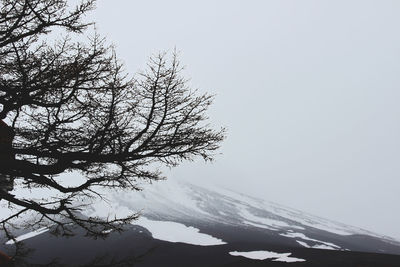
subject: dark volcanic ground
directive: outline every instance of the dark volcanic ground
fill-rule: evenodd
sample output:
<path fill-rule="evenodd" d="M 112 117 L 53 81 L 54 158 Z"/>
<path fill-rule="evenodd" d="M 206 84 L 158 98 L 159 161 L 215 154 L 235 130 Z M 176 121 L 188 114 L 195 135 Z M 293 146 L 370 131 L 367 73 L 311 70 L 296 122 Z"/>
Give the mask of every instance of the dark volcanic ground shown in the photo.
<path fill-rule="evenodd" d="M 81 232 L 74 236 L 67 238 L 55 237 L 47 232 L 24 241 L 26 248 L 32 249 L 27 255 L 17 260 L 13 266 L 132 266 L 273 266 L 314 266 L 318 267 L 325 266 L 357 266 L 361 267 L 374 266 L 392 266 L 400 267 L 400 255 L 383 254 L 347 251 L 328 250 L 304 248 L 287 244 L 271 236 L 263 236 L 253 231 L 226 229 L 223 233 L 226 237 L 230 236 L 228 243 L 223 245 L 203 246 L 169 242 L 153 239 L 150 232 L 142 227 L 133 225 L 128 227 L 124 233 L 110 233 L 109 237 L 103 240 L 88 238 Z M 256 250 L 264 250 L 282 253 L 291 252 L 293 257 L 305 259 L 306 261 L 293 263 L 275 262 L 271 259 L 261 260 L 253 260 L 239 256 L 230 256 L 229 251 L 254 251 Z M 1 249 L 10 252 L 14 249 L 13 245 L 3 245 Z M 247 242 L 243 239 L 254 240 L 253 242 Z"/>
<path fill-rule="evenodd" d="M 106 239 L 93 239 L 88 237 L 78 228 L 74 237 L 56 237 L 48 231 L 23 240 L 23 256 L 15 258 L 13 266 L 179 266 L 306 266 L 327 267 L 332 266 L 343 267 L 392 266 L 400 267 L 400 242 L 388 237 L 373 233 L 369 231 L 324 219 L 271 202 L 216 188 L 207 188 L 186 184 L 166 184 L 153 186 L 139 193 L 121 193 L 109 196 L 114 206 L 104 206 L 103 202 L 93 205 L 92 210 L 88 210 L 89 214 L 101 216 L 101 212 L 120 211 L 134 213 L 140 211 L 144 220 L 136 221 L 136 225 L 127 225 L 123 233 L 111 232 Z M 256 260 L 229 254 L 235 251 L 243 252 L 258 251 L 269 251 L 277 253 L 291 253 L 290 257 L 304 259 L 304 262 L 279 262 L 272 259 Z M 15 245 L 5 243 L 4 233 L 0 233 L 0 250 L 12 255 L 15 250 Z M 197 230 L 211 238 L 220 242 L 211 242 L 206 246 L 194 245 L 199 237 Z M 22 229 L 15 233 L 17 237 L 32 231 L 27 229 Z M 175 235 L 183 234 L 185 243 L 164 241 L 184 241 Z M 172 239 L 165 238 L 165 233 L 172 235 Z"/>

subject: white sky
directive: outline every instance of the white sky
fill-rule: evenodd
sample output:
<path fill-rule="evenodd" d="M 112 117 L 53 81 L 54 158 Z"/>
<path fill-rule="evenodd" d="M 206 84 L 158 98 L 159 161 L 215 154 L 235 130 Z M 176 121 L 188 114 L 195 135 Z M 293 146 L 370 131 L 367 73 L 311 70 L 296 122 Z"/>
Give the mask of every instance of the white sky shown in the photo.
<path fill-rule="evenodd" d="M 400 1 L 369 0 L 277 0 L 241 1 L 233 0 L 173 1 L 98 0 L 97 8 L 88 18 L 96 21 L 98 31 L 116 45 L 119 56 L 126 64 L 126 69 L 132 74 L 144 68 L 148 57 L 157 51 L 178 49 L 193 87 L 216 94 L 216 100 L 209 114 L 214 125 L 228 127 L 228 137 L 221 148 L 222 153 L 213 164 L 191 163 L 170 171 L 168 176 L 219 184 L 321 216 L 400 238 L 400 193 L 400 104 L 400 37 L 398 30 L 400 23 Z"/>

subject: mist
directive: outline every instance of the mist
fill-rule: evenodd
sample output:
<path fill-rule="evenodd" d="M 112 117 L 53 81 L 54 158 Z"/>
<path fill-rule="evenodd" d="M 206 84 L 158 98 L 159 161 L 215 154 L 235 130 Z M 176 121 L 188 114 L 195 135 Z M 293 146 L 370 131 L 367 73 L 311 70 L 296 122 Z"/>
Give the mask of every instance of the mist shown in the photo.
<path fill-rule="evenodd" d="M 228 136 L 214 162 L 206 163 L 197 160 L 165 172 L 169 179 L 182 179 L 198 183 L 212 183 L 251 195 L 260 197 L 320 216 L 399 238 L 400 215 L 397 211 L 400 200 L 400 163 L 399 89 L 400 81 L 400 37 L 397 33 L 400 22 L 398 1 L 296 1 L 292 0 L 284 1 L 147 1 L 99 0 L 96 8 L 87 19 L 96 21 L 96 30 L 114 44 L 119 57 L 124 61 L 127 71 L 132 74 L 146 67 L 147 58 L 160 51 L 179 51 L 181 61 L 186 67 L 184 71 L 194 89 L 215 94 L 215 101 L 209 113 L 210 123 L 216 127 L 226 127 Z"/>

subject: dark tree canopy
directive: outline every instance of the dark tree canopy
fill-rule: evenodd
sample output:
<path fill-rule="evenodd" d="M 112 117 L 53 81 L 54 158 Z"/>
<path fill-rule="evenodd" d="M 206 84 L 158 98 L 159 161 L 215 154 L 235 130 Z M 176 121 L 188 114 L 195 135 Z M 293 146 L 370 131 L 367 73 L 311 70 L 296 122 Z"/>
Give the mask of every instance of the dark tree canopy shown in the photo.
<path fill-rule="evenodd" d="M 65 234 L 65 227 L 71 223 L 83 227 L 91 234 L 101 234 L 105 228 L 119 229 L 119 223 L 128 222 L 136 217 L 106 220 L 81 216 L 79 212 L 82 207 L 78 203 L 82 198 L 97 196 L 99 187 L 137 190 L 138 180 L 155 180 L 163 178 L 155 165 L 175 166 L 184 160 L 193 160 L 197 155 L 207 160 L 211 159 L 224 137 L 224 130 L 213 130 L 207 123 L 206 112 L 212 101 L 212 96 L 200 94 L 188 87 L 186 79 L 180 75 L 181 68 L 175 54 L 170 57 L 160 54 L 151 58 L 145 71 L 132 78 L 127 76 L 112 47 L 96 34 L 88 38 L 84 30 L 90 25 L 81 21 L 82 16 L 94 7 L 94 0 L 87 0 L 74 8 L 69 8 L 66 0 L 0 0 L 0 117 L 15 134 L 10 151 L 0 151 L 1 157 L 0 180 L 10 179 L 14 186 L 33 188 L 49 188 L 57 192 L 56 196 L 46 200 L 14 195 L 5 186 L 0 191 L 0 199 L 17 208 L 16 213 L 0 222 L 2 229 L 6 229 L 12 219 L 25 212 L 35 212 L 39 214 L 39 221 L 55 223 Z M 61 173 L 79 171 L 86 179 L 79 185 L 67 186 L 59 180 Z M 54 40 L 49 37 L 54 28 L 65 33 L 63 40 Z"/>

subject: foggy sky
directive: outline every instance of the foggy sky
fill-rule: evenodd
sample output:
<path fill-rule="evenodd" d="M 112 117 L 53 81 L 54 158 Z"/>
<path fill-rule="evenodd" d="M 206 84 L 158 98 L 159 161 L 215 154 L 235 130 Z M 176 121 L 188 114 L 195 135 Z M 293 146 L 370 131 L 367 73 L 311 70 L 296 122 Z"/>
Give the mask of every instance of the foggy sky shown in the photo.
<path fill-rule="evenodd" d="M 114 43 L 119 57 L 125 62 L 127 71 L 133 74 L 144 67 L 149 56 L 163 50 L 179 49 L 181 62 L 186 65 L 185 74 L 191 78 L 191 86 L 217 95 L 209 114 L 214 127 L 225 126 L 228 130 L 228 137 L 222 146 L 221 153 L 212 164 L 204 164 L 200 161 L 185 164 L 167 173 L 170 178 L 183 178 L 192 181 L 218 184 L 324 217 L 400 238 L 400 193 L 400 104 L 400 68 L 399 1 L 333 0 L 300 1 L 296 0 L 257 1 L 209 0 L 198 1 L 172 0 L 164 1 L 98 0 L 97 9 L 87 18 L 97 22 L 97 31 Z"/>

